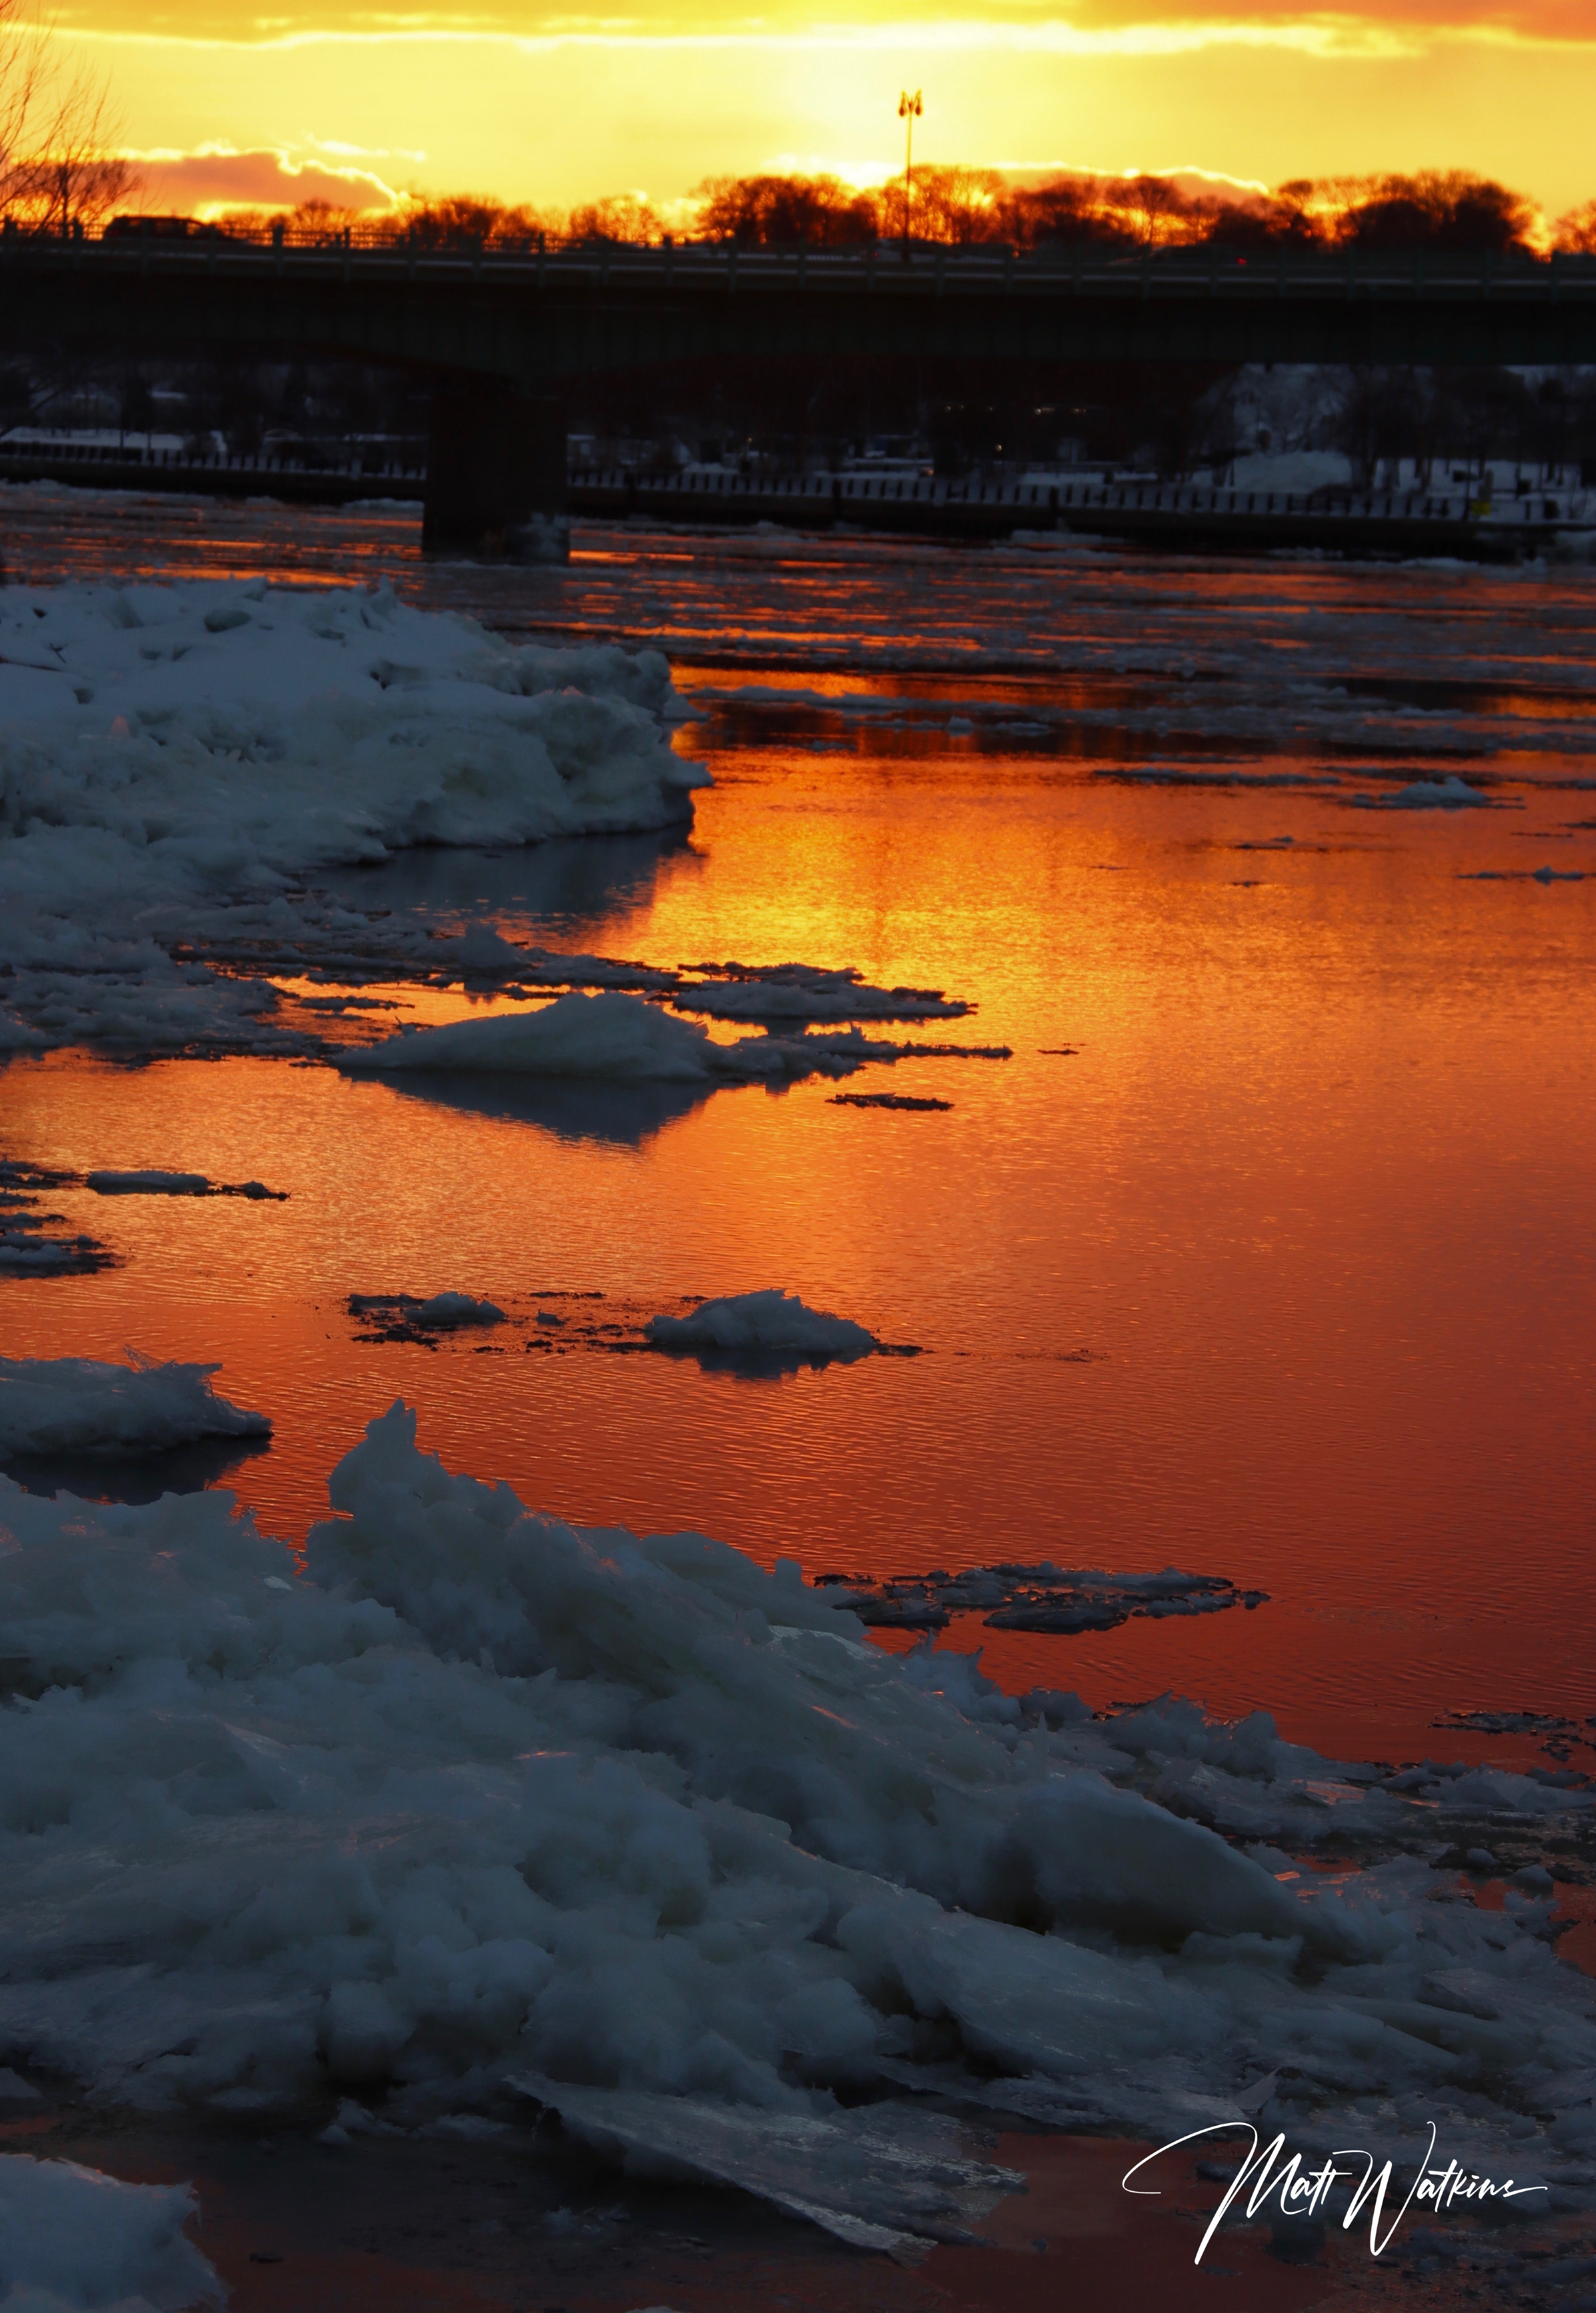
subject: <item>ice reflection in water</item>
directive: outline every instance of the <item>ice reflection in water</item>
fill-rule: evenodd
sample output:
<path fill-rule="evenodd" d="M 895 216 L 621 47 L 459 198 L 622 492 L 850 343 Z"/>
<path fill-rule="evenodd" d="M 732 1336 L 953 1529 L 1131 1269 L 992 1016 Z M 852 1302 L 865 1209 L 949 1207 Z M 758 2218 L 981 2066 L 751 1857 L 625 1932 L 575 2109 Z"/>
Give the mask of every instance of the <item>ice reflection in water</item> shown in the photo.
<path fill-rule="evenodd" d="M 420 567 L 412 519 L 39 499 L 8 492 L 12 570 L 376 572 L 513 629 L 666 637 L 708 717 L 681 738 L 716 771 L 689 844 L 623 840 L 491 857 L 434 852 L 321 881 L 379 904 L 661 963 L 800 958 L 977 998 L 978 1040 L 1013 1043 L 1011 1064 L 907 1063 L 871 1083 L 951 1099 L 948 1113 L 835 1108 L 823 1084 L 648 1105 L 502 1084 L 397 1086 L 247 1061 L 123 1071 L 59 1057 L 5 1076 L 9 1153 L 61 1165 L 166 1165 L 289 1188 L 288 1206 L 118 1209 L 115 1271 L 5 1288 L 9 1352 L 224 1356 L 227 1394 L 275 1414 L 276 1443 L 229 1478 L 277 1530 L 303 1530 L 355 1427 L 405 1389 L 445 1458 L 576 1518 L 716 1532 L 760 1555 L 895 1573 L 1002 1559 L 1213 1571 L 1272 1593 L 1260 1612 L 1058 1640 L 987 1633 L 988 1666 L 1105 1699 L 1176 1686 L 1230 1712 L 1262 1702 L 1293 1735 L 1361 1755 L 1512 1747 L 1427 1727 L 1443 1707 L 1588 1709 L 1592 1053 L 1587 1015 L 1596 884 L 1459 881 L 1480 869 L 1596 870 L 1581 725 L 1596 693 L 1589 575 L 1178 564 L 1110 556 L 610 534 L 561 575 Z M 437 1351 L 353 1343 L 348 1292 L 583 1288 L 651 1304 L 781 1284 L 929 1354 L 751 1385 L 660 1360 L 457 1342 Z M 1346 794 L 1460 770 L 1512 811 L 1351 813 Z M 1311 787 L 1170 788 L 1102 778 L 1148 762 L 1313 779 Z"/>

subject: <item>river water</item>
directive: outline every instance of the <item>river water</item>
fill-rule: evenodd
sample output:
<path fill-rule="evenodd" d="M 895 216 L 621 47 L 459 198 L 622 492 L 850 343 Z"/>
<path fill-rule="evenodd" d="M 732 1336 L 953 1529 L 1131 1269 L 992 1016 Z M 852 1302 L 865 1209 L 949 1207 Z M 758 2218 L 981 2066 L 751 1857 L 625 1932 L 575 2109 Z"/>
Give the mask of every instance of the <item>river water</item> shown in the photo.
<path fill-rule="evenodd" d="M 1227 1716 L 1264 1705 L 1289 1735 L 1344 1756 L 1540 1758 L 1530 1738 L 1433 1729 L 1455 1711 L 1592 1712 L 1592 1378 L 1596 919 L 1596 573 L 1574 565 L 1517 569 L 1153 558 L 1048 541 L 978 550 L 872 540 L 578 527 L 563 571 L 423 564 L 416 508 L 315 511 L 13 488 L 0 547 L 13 577 L 254 574 L 328 584 L 390 575 L 410 600 L 468 611 L 516 638 L 614 637 L 664 647 L 697 715 L 677 741 L 714 772 L 688 838 L 599 840 L 500 856 L 435 852 L 321 880 L 373 905 L 424 906 L 445 930 L 480 918 L 516 938 L 663 963 L 799 959 L 972 998 L 959 1040 L 1011 1046 L 1009 1060 L 924 1060 L 867 1082 L 951 1104 L 925 1113 L 838 1106 L 827 1081 L 648 1107 L 464 1083 L 446 1099 L 258 1058 L 119 1067 L 76 1052 L 13 1062 L 0 1078 L 4 1154 L 59 1167 L 157 1166 L 267 1181 L 290 1201 L 69 1199 L 119 1259 L 101 1275 L 4 1283 L 6 1353 L 219 1359 L 219 1389 L 275 1420 L 271 1447 L 213 1473 L 276 1532 L 297 1537 L 325 1508 L 325 1474 L 368 1419 L 402 1394 L 443 1459 L 577 1522 L 709 1531 L 768 1561 L 885 1575 L 1009 1560 L 1219 1573 L 1270 1594 L 1263 1607 L 1064 1639 L 952 1627 L 1006 1684 L 1074 1686 L 1094 1705 L 1174 1687 Z M 615 1319 L 775 1284 L 924 1353 L 756 1379 L 603 1349 L 534 1311 Z M 350 1293 L 486 1294 L 525 1321 L 505 1346 L 357 1341 Z M 1460 777 L 1482 801 L 1454 809 L 1394 806 L 1407 786 Z M 417 1019 L 460 1016 L 472 998 L 398 988 Z"/>

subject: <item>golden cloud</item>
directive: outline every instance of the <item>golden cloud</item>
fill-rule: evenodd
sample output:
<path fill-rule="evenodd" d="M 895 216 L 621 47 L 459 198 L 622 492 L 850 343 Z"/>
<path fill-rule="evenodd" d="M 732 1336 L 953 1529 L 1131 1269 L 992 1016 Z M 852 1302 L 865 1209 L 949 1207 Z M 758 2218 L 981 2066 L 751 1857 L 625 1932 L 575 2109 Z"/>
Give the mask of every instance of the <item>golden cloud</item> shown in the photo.
<path fill-rule="evenodd" d="M 240 151 L 224 144 L 211 144 L 191 151 L 124 148 L 123 156 L 135 166 L 141 182 L 140 197 L 128 206 L 146 213 L 206 215 L 227 209 L 292 207 L 311 200 L 355 209 L 389 209 L 398 205 L 398 193 L 371 170 L 295 161 L 285 147 Z"/>

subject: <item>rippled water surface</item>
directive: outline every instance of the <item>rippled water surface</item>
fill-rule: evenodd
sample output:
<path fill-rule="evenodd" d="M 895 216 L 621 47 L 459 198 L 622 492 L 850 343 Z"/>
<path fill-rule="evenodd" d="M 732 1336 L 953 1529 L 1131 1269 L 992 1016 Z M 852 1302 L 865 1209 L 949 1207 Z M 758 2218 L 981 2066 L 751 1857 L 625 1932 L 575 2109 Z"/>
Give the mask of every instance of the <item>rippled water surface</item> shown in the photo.
<path fill-rule="evenodd" d="M 289 1203 L 98 1199 L 69 1190 L 61 1204 L 122 1256 L 101 1276 L 3 1285 L 7 1353 L 220 1359 L 224 1393 L 273 1414 L 276 1441 L 224 1477 L 276 1531 L 300 1532 L 324 1506 L 324 1473 L 368 1417 L 404 1393 L 444 1458 L 579 1521 L 705 1528 L 768 1559 L 885 1574 L 1009 1559 L 1219 1572 L 1270 1593 L 1266 1607 L 1067 1640 L 955 1629 L 1007 1681 L 1077 1686 L 1094 1702 L 1177 1686 L 1229 1714 L 1262 1702 L 1292 1735 L 1364 1756 L 1468 1750 L 1429 1721 L 1456 1707 L 1592 1712 L 1592 1213 L 1596 1133 L 1596 761 L 1586 750 L 1596 684 L 1591 572 L 1136 558 L 1081 545 L 957 550 L 871 541 L 583 530 L 565 572 L 422 566 L 413 510 L 335 514 L 10 489 L 2 546 L 13 576 L 255 572 L 322 581 L 377 576 L 516 635 L 617 636 L 667 647 L 699 717 L 678 740 L 714 771 L 689 840 L 614 839 L 492 857 L 438 852 L 322 879 L 372 903 L 494 921 L 511 936 L 666 963 L 802 959 L 975 999 L 958 1039 L 1012 1046 L 1010 1060 L 917 1060 L 853 1082 L 951 1101 L 934 1113 L 837 1106 L 830 1083 L 669 1100 L 460 1079 L 443 1094 L 250 1059 L 127 1069 L 64 1053 L 0 1076 L 6 1153 L 61 1166 L 162 1166 L 267 1181 Z M 778 1284 L 925 1354 L 758 1380 L 605 1350 L 530 1322 L 538 1307 L 643 1315 L 679 1298 Z M 350 1292 L 487 1293 L 524 1322 L 481 1347 L 357 1343 Z M 1459 775 L 1486 801 L 1456 812 L 1390 807 L 1407 784 Z M 471 998 L 397 989 L 422 1017 L 459 1016 Z"/>

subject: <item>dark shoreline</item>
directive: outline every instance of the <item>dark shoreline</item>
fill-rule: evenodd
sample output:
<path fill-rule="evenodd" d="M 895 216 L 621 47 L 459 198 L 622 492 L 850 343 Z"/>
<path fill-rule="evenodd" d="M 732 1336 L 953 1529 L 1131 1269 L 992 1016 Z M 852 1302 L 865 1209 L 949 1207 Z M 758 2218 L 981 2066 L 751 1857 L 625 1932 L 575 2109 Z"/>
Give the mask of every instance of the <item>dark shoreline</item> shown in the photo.
<path fill-rule="evenodd" d="M 1481 513 L 1463 493 L 1324 491 L 1311 496 L 1145 482 L 962 484 L 854 475 L 795 478 L 709 474 L 676 479 L 613 472 L 572 472 L 561 511 L 568 518 L 709 529 L 772 525 L 801 533 L 863 532 L 976 544 L 1051 535 L 1177 553 L 1241 555 L 1308 550 L 1353 560 L 1442 558 L 1508 564 L 1539 553 L 1567 529 L 1586 530 L 1545 493 L 1513 502 L 1513 520 Z M 426 471 L 422 466 L 306 468 L 280 462 L 118 453 L 109 448 L 7 450 L 0 444 L 0 483 L 52 482 L 92 490 L 274 500 L 290 506 L 423 505 Z"/>

